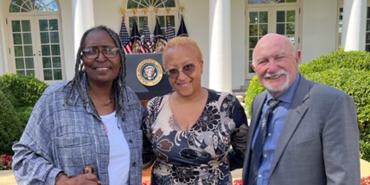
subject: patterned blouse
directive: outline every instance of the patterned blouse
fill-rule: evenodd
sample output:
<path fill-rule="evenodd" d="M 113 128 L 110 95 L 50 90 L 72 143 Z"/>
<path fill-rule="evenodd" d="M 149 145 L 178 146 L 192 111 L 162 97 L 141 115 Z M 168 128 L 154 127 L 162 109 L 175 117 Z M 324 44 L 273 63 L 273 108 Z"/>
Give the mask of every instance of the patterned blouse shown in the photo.
<path fill-rule="evenodd" d="M 169 94 L 151 99 L 148 103 L 148 115 L 145 120 L 144 127 L 144 131 L 151 145 L 156 161 L 153 167 L 152 176 L 152 184 L 166 185 L 199 184 L 232 184 L 232 178 L 229 170 L 242 167 L 247 143 L 247 136 L 248 128 L 246 116 L 243 108 L 235 97 L 228 93 L 222 93 L 208 90 L 208 98 L 204 109 L 197 121 L 188 131 L 181 130 L 175 120 L 169 104 Z"/>

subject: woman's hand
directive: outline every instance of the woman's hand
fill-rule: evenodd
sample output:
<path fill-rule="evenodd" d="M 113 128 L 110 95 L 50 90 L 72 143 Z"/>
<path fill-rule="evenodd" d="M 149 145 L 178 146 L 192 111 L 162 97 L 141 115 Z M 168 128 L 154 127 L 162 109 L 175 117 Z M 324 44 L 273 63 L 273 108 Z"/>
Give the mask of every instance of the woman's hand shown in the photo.
<path fill-rule="evenodd" d="M 56 180 L 56 185 L 100 185 L 100 183 L 96 175 L 89 173 L 91 174 L 84 174 L 72 177 L 69 177 L 63 173 L 63 174 L 58 175 L 57 179 Z"/>

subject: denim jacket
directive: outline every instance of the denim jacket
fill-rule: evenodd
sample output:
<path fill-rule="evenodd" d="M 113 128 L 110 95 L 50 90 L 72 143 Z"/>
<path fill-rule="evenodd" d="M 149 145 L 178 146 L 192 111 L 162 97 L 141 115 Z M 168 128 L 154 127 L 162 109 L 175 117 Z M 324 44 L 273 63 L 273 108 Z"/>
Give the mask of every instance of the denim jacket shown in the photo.
<path fill-rule="evenodd" d="M 109 185 L 108 169 L 109 157 L 109 146 L 108 137 L 105 133 L 103 124 L 94 107 L 91 101 L 84 104 L 77 92 L 73 98 L 73 105 L 68 105 L 65 100 L 67 95 L 70 96 L 71 89 L 68 89 L 68 85 L 59 84 L 48 87 L 33 109 L 31 116 L 19 142 L 14 145 L 13 169 L 18 184 L 47 184 L 54 185 L 57 174 L 62 171 L 69 176 L 75 176 L 83 173 L 83 168 L 87 165 L 92 165 L 98 178 L 103 185 Z M 130 163 L 129 180 L 128 184 L 133 185 L 141 185 L 141 180 L 142 160 L 141 156 L 142 150 L 142 131 L 140 127 L 142 122 L 144 111 L 136 95 L 130 88 L 126 87 L 126 97 L 124 97 L 124 102 L 125 118 L 119 117 L 117 124 L 122 131 L 130 149 Z"/>

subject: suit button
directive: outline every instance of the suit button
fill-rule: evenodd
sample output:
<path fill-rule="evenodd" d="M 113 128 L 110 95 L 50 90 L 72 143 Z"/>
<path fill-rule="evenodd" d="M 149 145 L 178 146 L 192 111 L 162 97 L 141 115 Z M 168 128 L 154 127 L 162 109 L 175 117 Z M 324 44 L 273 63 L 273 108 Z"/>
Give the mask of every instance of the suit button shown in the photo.
<path fill-rule="evenodd" d="M 129 143 L 133 144 L 131 143 L 133 143 L 132 139 L 129 139 Z"/>
<path fill-rule="evenodd" d="M 136 162 L 132 162 L 132 167 L 135 167 L 136 166 Z"/>

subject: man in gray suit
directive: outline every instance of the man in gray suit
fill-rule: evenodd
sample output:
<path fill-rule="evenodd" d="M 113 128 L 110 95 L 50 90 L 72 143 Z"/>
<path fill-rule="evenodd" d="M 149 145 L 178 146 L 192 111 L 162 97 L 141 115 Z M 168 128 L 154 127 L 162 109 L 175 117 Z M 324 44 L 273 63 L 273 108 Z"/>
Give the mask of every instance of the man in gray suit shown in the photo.
<path fill-rule="evenodd" d="M 275 33 L 271 33 L 262 37 L 258 42 L 253 52 L 253 66 L 255 71 L 266 90 L 255 98 L 252 105 L 252 119 L 248 139 L 248 146 L 244 163 L 243 174 L 244 185 L 360 185 L 359 153 L 359 137 L 355 104 L 350 96 L 339 90 L 309 81 L 299 74 L 298 67 L 301 57 L 301 52 L 295 49 L 287 37 Z"/>

